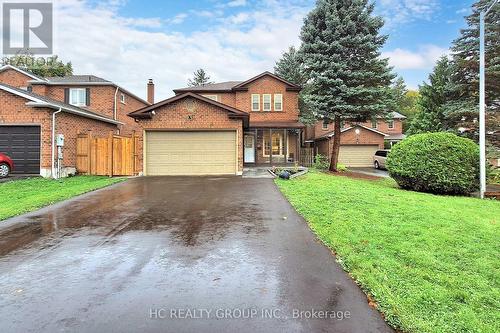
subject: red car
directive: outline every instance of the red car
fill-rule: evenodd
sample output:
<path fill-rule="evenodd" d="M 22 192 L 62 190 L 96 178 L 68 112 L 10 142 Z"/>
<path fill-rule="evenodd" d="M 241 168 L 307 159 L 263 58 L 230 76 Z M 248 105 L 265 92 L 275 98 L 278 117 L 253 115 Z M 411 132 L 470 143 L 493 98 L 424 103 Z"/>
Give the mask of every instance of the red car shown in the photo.
<path fill-rule="evenodd" d="M 4 154 L 0 153 L 0 178 L 2 178 L 7 177 L 14 167 L 13 161 L 9 157 Z"/>

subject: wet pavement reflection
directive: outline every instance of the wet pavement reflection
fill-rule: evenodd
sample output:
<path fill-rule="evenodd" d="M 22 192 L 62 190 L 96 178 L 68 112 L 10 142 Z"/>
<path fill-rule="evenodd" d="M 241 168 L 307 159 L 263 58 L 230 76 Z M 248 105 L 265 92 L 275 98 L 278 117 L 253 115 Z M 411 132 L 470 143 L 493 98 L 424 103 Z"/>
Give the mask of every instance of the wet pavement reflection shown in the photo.
<path fill-rule="evenodd" d="M 281 195 L 272 180 L 231 177 L 144 177 L 135 179 L 26 215 L 0 222 L 0 332 L 43 332 L 66 331 L 91 332 L 160 332 L 392 332 L 378 312 L 369 307 L 365 296 L 335 261 L 329 250 L 317 241 L 304 222 Z M 329 314 L 329 318 L 306 318 L 313 309 Z M 256 310 L 255 316 L 237 317 L 246 309 Z M 206 310 L 205 315 L 183 317 L 186 309 L 199 314 Z"/>

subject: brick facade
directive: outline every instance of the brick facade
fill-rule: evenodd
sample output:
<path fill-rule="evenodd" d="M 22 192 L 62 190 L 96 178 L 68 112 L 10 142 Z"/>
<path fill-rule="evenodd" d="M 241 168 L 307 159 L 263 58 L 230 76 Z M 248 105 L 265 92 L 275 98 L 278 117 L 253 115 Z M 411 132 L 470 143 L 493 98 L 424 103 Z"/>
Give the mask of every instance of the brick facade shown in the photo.
<path fill-rule="evenodd" d="M 241 119 L 229 119 L 227 111 L 217 106 L 189 97 L 182 99 L 155 109 L 155 115 L 150 119 L 142 119 L 139 123 L 143 130 L 139 132 L 139 163 L 142 171 L 143 159 L 143 153 L 144 131 L 151 130 L 236 130 L 237 132 L 238 172 L 242 172 L 243 168 L 243 154 L 242 150 L 243 140 L 243 128 Z"/>
<path fill-rule="evenodd" d="M 44 95 L 59 101 L 64 102 L 64 92 L 66 88 L 90 88 L 90 105 L 85 107 L 92 111 L 103 115 L 110 118 L 114 118 L 114 112 L 115 92 L 117 103 L 117 120 L 125 124 L 119 126 L 120 134 L 128 136 L 134 131 L 140 131 L 140 126 L 127 114 L 148 105 L 120 89 L 116 92 L 116 87 L 108 85 L 102 86 L 81 86 L 47 85 L 37 84 L 33 86 L 33 92 Z M 125 104 L 120 101 L 120 94 L 125 94 Z"/>
<path fill-rule="evenodd" d="M 327 124 L 327 128 L 323 128 L 323 121 L 318 121 L 312 126 L 308 126 L 306 133 L 306 139 L 312 139 L 317 138 L 325 134 L 334 130 L 334 126 L 333 122 Z M 403 125 L 401 119 L 394 119 L 394 127 L 390 130 L 388 123 L 385 119 L 377 119 L 377 126 L 376 130 L 390 135 L 393 134 L 402 134 L 403 130 Z M 360 124 L 368 128 L 372 128 L 372 124 L 371 120 Z M 352 123 L 347 120 L 344 124 L 344 128 L 350 127 Z"/>
<path fill-rule="evenodd" d="M 379 150 L 384 148 L 384 136 L 380 134 L 374 132 L 361 127 L 356 127 L 360 130 L 359 135 L 355 133 L 355 129 L 353 129 L 346 131 L 341 134 L 341 145 L 378 145 Z M 333 137 L 316 141 L 315 146 L 315 153 L 321 154 L 325 156 L 329 156 L 333 146 Z"/>
<path fill-rule="evenodd" d="M 9 68 L 6 69 L 0 72 L 0 82 L 12 86 L 19 88 L 24 87 L 28 87 L 30 84 L 27 82 L 33 80 L 33 78 L 22 73 L 16 70 Z"/>
<path fill-rule="evenodd" d="M 52 145 L 52 113 L 57 110 L 45 108 L 35 108 L 26 105 L 27 99 L 4 91 L 0 91 L 0 125 L 36 125 L 40 126 L 41 132 L 40 165 L 42 174 L 46 174 L 50 173 L 52 160 L 51 155 Z M 63 134 L 65 137 L 65 144 L 63 152 L 63 166 L 72 168 L 76 167 L 76 138 L 77 134 L 91 131 L 98 135 L 107 135 L 112 131 L 117 132 L 116 125 L 63 112 L 56 114 L 56 134 Z"/>

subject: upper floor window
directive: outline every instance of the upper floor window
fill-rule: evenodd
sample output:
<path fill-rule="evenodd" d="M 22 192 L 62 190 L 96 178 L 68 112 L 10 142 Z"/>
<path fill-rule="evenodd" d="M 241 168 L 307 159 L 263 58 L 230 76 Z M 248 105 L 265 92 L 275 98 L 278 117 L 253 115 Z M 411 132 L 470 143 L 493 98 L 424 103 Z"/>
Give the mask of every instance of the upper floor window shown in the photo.
<path fill-rule="evenodd" d="M 77 106 L 87 106 L 87 90 L 84 88 L 71 88 L 69 91 L 69 104 Z"/>
<path fill-rule="evenodd" d="M 124 104 L 125 104 L 125 94 L 121 93 L 120 96 L 120 102 Z"/>
<path fill-rule="evenodd" d="M 390 129 L 394 129 L 394 120 L 390 120 L 386 123 L 388 123 L 388 128 Z"/>
<path fill-rule="evenodd" d="M 274 111 L 282 111 L 283 109 L 283 95 L 281 94 L 274 94 Z"/>
<path fill-rule="evenodd" d="M 346 123 L 343 119 L 340 124 L 340 127 L 343 128 L 345 127 Z"/>
<path fill-rule="evenodd" d="M 258 94 L 253 94 L 251 95 L 252 101 L 252 106 L 251 110 L 254 111 L 260 111 L 260 95 Z"/>
<path fill-rule="evenodd" d="M 322 128 L 325 130 L 329 129 L 328 128 L 328 126 L 329 124 L 327 119 L 324 119 L 322 124 Z"/>
<path fill-rule="evenodd" d="M 377 121 L 378 120 L 372 120 L 371 122 L 371 126 L 373 129 L 377 129 L 378 124 Z"/>
<path fill-rule="evenodd" d="M 215 101 L 219 101 L 218 96 L 219 95 L 202 95 L 202 96 L 212 100 Z"/>
<path fill-rule="evenodd" d="M 271 94 L 263 94 L 263 111 L 271 111 Z"/>

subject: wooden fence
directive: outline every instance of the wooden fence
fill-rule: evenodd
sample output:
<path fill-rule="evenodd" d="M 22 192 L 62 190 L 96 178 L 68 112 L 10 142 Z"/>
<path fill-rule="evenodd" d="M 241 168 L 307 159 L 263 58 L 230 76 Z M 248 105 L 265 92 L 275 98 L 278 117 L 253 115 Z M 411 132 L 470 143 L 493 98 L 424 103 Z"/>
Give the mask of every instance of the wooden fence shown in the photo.
<path fill-rule="evenodd" d="M 314 161 L 314 148 L 301 148 L 300 151 L 300 163 L 302 166 L 309 167 L 313 165 Z"/>
<path fill-rule="evenodd" d="M 138 160 L 137 155 L 137 151 L 138 138 L 135 133 L 130 137 L 115 135 L 111 132 L 107 137 L 94 137 L 92 133 L 84 134 L 79 134 L 77 138 L 77 160 L 76 167 L 78 172 L 82 174 L 93 175 L 120 176 L 131 176 L 137 174 L 137 166 Z"/>

